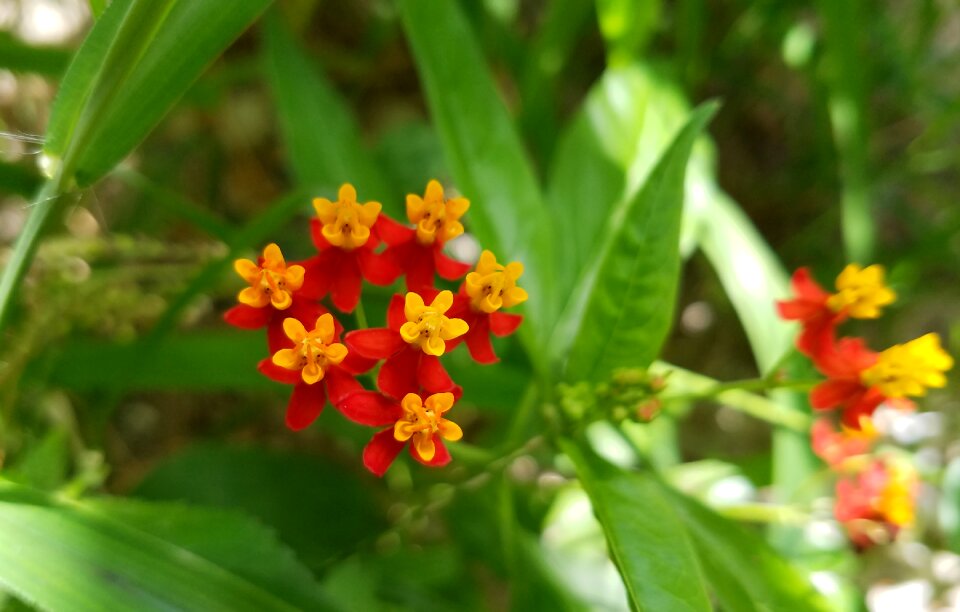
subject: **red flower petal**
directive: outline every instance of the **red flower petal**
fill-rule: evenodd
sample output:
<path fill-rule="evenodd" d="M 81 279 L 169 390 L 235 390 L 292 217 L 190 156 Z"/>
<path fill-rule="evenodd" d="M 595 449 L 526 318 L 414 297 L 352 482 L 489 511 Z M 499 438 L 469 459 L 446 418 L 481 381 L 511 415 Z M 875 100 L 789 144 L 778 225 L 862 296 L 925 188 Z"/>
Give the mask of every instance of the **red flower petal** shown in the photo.
<path fill-rule="evenodd" d="M 295 386 L 290 398 L 286 415 L 286 424 L 292 431 L 298 431 L 307 427 L 317 418 L 324 408 L 326 401 L 324 386 L 321 382 L 310 385 L 302 382 Z"/>
<path fill-rule="evenodd" d="M 387 327 L 395 332 L 399 332 L 403 324 L 407 322 L 405 311 L 405 296 L 397 294 L 395 294 L 391 299 L 387 312 Z"/>
<path fill-rule="evenodd" d="M 401 224 L 382 213 L 378 217 L 373 227 L 374 233 L 389 246 L 396 246 L 411 241 L 414 237 L 415 233 L 413 229 Z"/>
<path fill-rule="evenodd" d="M 403 272 L 392 258 L 376 254 L 367 249 L 362 249 L 357 252 L 357 257 L 361 272 L 364 278 L 375 285 L 382 286 L 386 286 L 392 284 Z"/>
<path fill-rule="evenodd" d="M 428 288 L 432 288 L 434 284 L 435 265 L 432 248 L 423 246 L 412 242 L 403 254 L 404 258 L 396 260 L 406 274 L 406 284 L 408 291 L 420 292 Z M 398 258 L 402 255 L 397 254 Z"/>
<path fill-rule="evenodd" d="M 374 435 L 363 451 L 363 460 L 365 467 L 377 476 L 382 477 L 403 448 L 405 442 L 400 442 L 395 439 L 392 426 Z"/>
<path fill-rule="evenodd" d="M 804 267 L 796 270 L 791 279 L 791 284 L 794 291 L 798 298 L 805 300 L 816 302 L 825 302 L 829 295 L 813 278 L 808 268 Z"/>
<path fill-rule="evenodd" d="M 440 393 L 449 391 L 454 387 L 454 383 L 442 365 L 438 357 L 424 354 L 420 357 L 419 366 L 417 372 L 417 379 L 422 387 L 430 393 Z M 399 395 L 395 397 L 403 397 Z"/>
<path fill-rule="evenodd" d="M 331 405 L 337 408 L 344 398 L 352 394 L 363 391 L 363 386 L 348 372 L 342 368 L 334 366 L 325 371 L 324 382 Z"/>
<path fill-rule="evenodd" d="M 267 327 L 267 338 L 268 350 L 271 356 L 281 349 L 293 347 L 293 341 L 288 338 L 283 329 L 283 321 L 286 317 L 282 311 L 275 311 Z"/>
<path fill-rule="evenodd" d="M 349 350 L 345 358 L 341 363 L 339 367 L 348 373 L 354 375 L 362 374 L 367 372 L 375 366 L 380 359 L 363 357 L 356 352 Z"/>
<path fill-rule="evenodd" d="M 347 346 L 349 351 L 370 359 L 383 359 L 388 358 L 407 346 L 397 331 L 384 328 L 371 328 L 369 329 L 355 330 L 348 333 L 344 336 L 344 342 Z"/>
<path fill-rule="evenodd" d="M 267 325 L 272 315 L 272 308 L 255 308 L 244 304 L 240 304 L 226 311 L 223 316 L 224 320 L 229 324 L 242 329 L 258 329 Z"/>
<path fill-rule="evenodd" d="M 307 259 L 301 263 L 305 270 L 303 284 L 298 292 L 308 298 L 318 300 L 326 296 L 332 286 L 338 249 L 331 248 L 314 257 Z"/>
<path fill-rule="evenodd" d="M 847 403 L 854 400 L 861 394 L 865 392 L 864 388 L 856 382 L 844 380 L 828 380 L 819 384 L 813 388 L 810 394 L 810 402 L 812 407 L 819 410 L 824 410 L 833 408 Z"/>
<path fill-rule="evenodd" d="M 861 430 L 861 417 L 865 416 L 867 417 L 871 416 L 886 398 L 875 388 L 871 388 L 851 402 L 843 412 L 841 419 L 844 425 L 852 429 L 857 430 Z"/>
<path fill-rule="evenodd" d="M 523 320 L 523 316 L 519 315 L 497 311 L 489 315 L 490 330 L 496 337 L 504 337 L 514 333 Z"/>
<path fill-rule="evenodd" d="M 408 393 L 414 393 L 418 391 L 420 384 L 418 380 L 418 370 L 422 352 L 418 349 L 412 347 L 401 351 L 386 360 L 379 371 L 377 384 L 380 390 L 384 393 L 398 400 L 402 398 Z"/>
<path fill-rule="evenodd" d="M 350 253 L 340 257 L 338 270 L 336 270 L 331 291 L 331 298 L 335 306 L 343 312 L 352 312 L 356 306 L 360 298 L 362 282 L 361 272 L 354 253 Z"/>
<path fill-rule="evenodd" d="M 260 361 L 257 368 L 260 372 L 269 378 L 277 382 L 285 384 L 296 384 L 300 383 L 302 379 L 300 370 L 290 370 L 280 367 L 273 363 L 271 358 L 268 357 Z"/>
<path fill-rule="evenodd" d="M 473 267 L 469 264 L 460 262 L 444 254 L 440 245 L 435 245 L 433 251 L 435 268 L 438 274 L 443 278 L 449 280 L 457 280 L 463 277 Z"/>
<path fill-rule="evenodd" d="M 337 407 L 348 419 L 362 425 L 373 426 L 384 426 L 393 424 L 402 417 L 402 409 L 397 401 L 379 393 L 370 391 L 361 391 L 347 396 L 340 401 Z"/>
<path fill-rule="evenodd" d="M 490 324 L 489 317 L 478 317 L 475 321 L 475 327 L 471 327 L 465 337 L 466 343 L 471 356 L 476 362 L 483 364 L 491 364 L 497 362 L 498 358 L 495 353 L 492 345 L 489 333 L 489 328 Z"/>
<path fill-rule="evenodd" d="M 446 465 L 452 460 L 448 450 L 444 444 L 441 436 L 434 434 L 433 439 L 435 447 L 435 453 L 433 458 L 429 461 L 425 461 L 419 454 L 416 449 L 414 444 L 410 444 L 410 453 L 412 457 L 422 464 L 432 467 L 441 467 Z"/>

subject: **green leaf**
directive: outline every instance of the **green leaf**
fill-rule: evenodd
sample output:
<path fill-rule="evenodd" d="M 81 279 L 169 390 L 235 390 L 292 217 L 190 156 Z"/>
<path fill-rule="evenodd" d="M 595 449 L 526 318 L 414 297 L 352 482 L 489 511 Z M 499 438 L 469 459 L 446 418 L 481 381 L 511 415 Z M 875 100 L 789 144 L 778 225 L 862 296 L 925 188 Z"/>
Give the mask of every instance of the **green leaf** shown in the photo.
<path fill-rule="evenodd" d="M 355 186 L 361 199 L 379 200 L 389 214 L 404 219 L 402 194 L 393 193 L 370 153 L 364 149 L 359 128 L 349 107 L 310 59 L 298 46 L 293 34 L 285 23 L 279 11 L 271 11 L 264 20 L 264 69 L 274 94 L 282 133 L 288 152 L 288 160 L 295 179 L 301 187 L 313 190 L 335 190 L 341 183 L 350 182 Z"/>
<path fill-rule="evenodd" d="M 685 170 L 693 143 L 716 110 L 716 104 L 707 104 L 696 110 L 647 178 L 645 185 L 625 206 L 610 216 L 605 239 L 597 256 L 594 273 L 588 274 L 574 293 L 583 299 L 570 305 L 562 323 L 555 332 L 554 355 L 565 355 L 567 338 L 575 337 L 567 369 L 569 377 L 579 379 L 597 379 L 606 377 L 615 368 L 628 366 L 641 367 L 649 365 L 658 354 L 671 324 L 680 268 L 679 245 Z"/>
<path fill-rule="evenodd" d="M 86 500 L 85 505 L 111 518 L 189 551 L 284 599 L 302 609 L 329 608 L 319 584 L 307 568 L 298 561 L 292 551 L 280 542 L 272 531 L 252 518 L 236 512 L 171 503 L 146 502 L 132 499 L 108 498 Z"/>
<path fill-rule="evenodd" d="M 109 5 L 88 36 L 65 75 L 51 114 L 45 154 L 62 163 L 61 173 L 83 185 L 91 184 L 106 173 L 145 137 L 208 65 L 270 4 L 270 0 L 246 0 L 232 4 L 228 11 L 216 0 L 116 0 Z"/>
<path fill-rule="evenodd" d="M 595 455 L 588 445 L 563 442 L 562 448 L 575 464 L 579 478 L 589 496 L 596 515 L 606 535 L 610 553 L 624 581 L 632 608 L 636 610 L 711 610 L 703 575 L 692 544 L 672 506 L 672 502 L 655 479 L 647 474 L 621 470 Z"/>
<path fill-rule="evenodd" d="M 0 67 L 19 72 L 33 72 L 47 76 L 57 77 L 61 75 L 70 61 L 72 54 L 70 50 L 57 47 L 28 45 L 8 32 L 0 32 Z"/>
<path fill-rule="evenodd" d="M 655 70 L 640 64 L 607 69 L 600 80 L 593 86 L 577 116 L 562 135 L 556 156 L 550 168 L 547 199 L 563 248 L 558 254 L 561 262 L 558 273 L 559 295 L 567 296 L 594 259 L 612 210 L 635 194 L 690 114 L 688 106 L 673 86 Z"/>
<path fill-rule="evenodd" d="M 132 389 L 145 390 L 219 390 L 228 391 L 279 388 L 276 384 L 256 372 L 256 363 L 267 354 L 266 342 L 261 334 L 224 331 L 198 334 L 165 336 L 155 342 L 140 341 L 127 344 L 79 340 L 68 344 L 52 360 L 50 375 L 51 384 L 78 390 Z"/>
<path fill-rule="evenodd" d="M 202 505 L 243 511 L 276 529 L 281 539 L 297 552 L 308 567 L 319 569 L 340 556 L 352 552 L 387 529 L 370 492 L 365 485 L 370 479 L 362 479 L 345 467 L 320 458 L 296 453 L 268 451 L 260 448 L 206 444 L 189 448 L 159 465 L 135 490 L 135 496 L 153 500 L 177 500 Z M 355 470 L 361 470 L 359 459 L 355 459 Z"/>
<path fill-rule="evenodd" d="M 608 49 L 609 63 L 628 62 L 640 55 L 659 24 L 662 5 L 661 0 L 597 0 L 597 9 L 599 25 Z"/>
<path fill-rule="evenodd" d="M 661 485 L 661 490 L 689 531 L 711 587 L 723 609 L 733 612 L 763 610 L 826 611 L 831 608 L 806 578 L 798 573 L 790 563 L 771 549 L 758 534 L 722 517 L 688 497 Z"/>
<path fill-rule="evenodd" d="M 42 608 L 84 611 L 111 609 L 157 610 L 165 609 L 228 610 L 295 610 L 297 606 L 282 593 L 271 594 L 258 585 L 196 553 L 115 519 L 94 505 L 57 498 L 8 482 L 0 481 L 0 585 L 28 603 Z M 263 562 L 269 565 L 274 561 L 266 557 Z"/>
<path fill-rule="evenodd" d="M 29 197 L 33 195 L 41 185 L 42 181 L 41 177 L 30 167 L 20 164 L 4 162 L 0 162 L 0 190 L 7 192 Z"/>
<path fill-rule="evenodd" d="M 531 315 L 520 330 L 532 359 L 541 360 L 543 340 L 555 317 L 551 225 L 534 172 L 487 68 L 474 37 L 456 2 L 435 2 L 431 0 L 400 0 L 403 23 L 411 45 L 428 103 L 458 189 L 473 202 L 468 217 L 470 229 L 485 248 L 492 250 L 501 261 L 520 260 L 527 266 L 521 283 L 531 295 L 525 309 Z"/>

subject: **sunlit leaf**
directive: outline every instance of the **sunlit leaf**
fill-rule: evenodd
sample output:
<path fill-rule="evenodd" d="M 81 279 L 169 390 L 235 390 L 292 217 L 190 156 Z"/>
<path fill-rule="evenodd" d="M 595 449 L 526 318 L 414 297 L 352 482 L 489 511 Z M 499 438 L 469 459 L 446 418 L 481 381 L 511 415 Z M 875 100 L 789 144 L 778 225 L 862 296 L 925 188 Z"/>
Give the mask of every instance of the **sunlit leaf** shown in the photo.
<path fill-rule="evenodd" d="M 582 296 L 583 304 L 571 303 L 562 325 L 555 332 L 555 355 L 564 354 L 564 340 L 576 333 L 567 368 L 568 376 L 579 379 L 604 378 L 616 367 L 644 367 L 650 364 L 658 353 L 670 327 L 680 271 L 679 243 L 685 169 L 694 142 L 716 109 L 716 104 L 702 106 L 695 112 L 649 175 L 642 189 L 621 209 L 612 212 L 594 266 L 595 274 L 587 276 L 576 290 L 576 296 Z"/>
<path fill-rule="evenodd" d="M 624 581 L 633 610 L 711 610 L 703 574 L 692 543 L 672 506 L 672 501 L 653 477 L 647 474 L 625 471 L 610 464 L 594 454 L 587 445 L 576 445 L 566 442 L 562 449 L 574 462 L 580 480 L 589 496 L 596 515 L 606 535 L 609 551 Z"/>

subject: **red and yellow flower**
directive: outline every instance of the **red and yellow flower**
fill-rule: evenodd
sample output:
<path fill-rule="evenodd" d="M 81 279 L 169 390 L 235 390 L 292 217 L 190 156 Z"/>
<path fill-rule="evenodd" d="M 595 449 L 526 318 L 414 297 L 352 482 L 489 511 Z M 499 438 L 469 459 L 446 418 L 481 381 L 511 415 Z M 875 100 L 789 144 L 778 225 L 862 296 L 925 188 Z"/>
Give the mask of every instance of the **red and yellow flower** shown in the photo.
<path fill-rule="evenodd" d="M 389 245 L 384 255 L 398 266 L 405 276 L 408 291 L 420 292 L 434 286 L 434 273 L 448 280 L 458 280 L 469 270 L 470 266 L 452 259 L 443 253 L 443 247 L 449 241 L 463 233 L 464 228 L 460 220 L 469 208 L 470 204 L 466 197 L 446 198 L 441 184 L 435 180 L 430 180 L 423 196 L 408 194 L 406 201 L 407 219 L 416 227 L 410 228 L 386 219 L 381 229 L 381 237 Z"/>
<path fill-rule="evenodd" d="M 245 329 L 268 328 L 268 345 L 272 353 L 286 341 L 282 327 L 285 318 L 293 318 L 303 321 L 313 321 L 326 310 L 314 301 L 306 298 L 301 291 L 305 277 L 305 268 L 298 264 L 287 265 L 280 248 L 272 242 L 263 251 L 257 262 L 246 259 L 237 259 L 234 263 L 235 272 L 249 285 L 238 293 L 238 305 L 224 313 L 224 320 L 234 326 Z"/>
<path fill-rule="evenodd" d="M 339 342 L 339 326 L 330 313 L 325 313 L 316 319 L 313 329 L 308 331 L 299 320 L 290 317 L 284 320 L 283 327 L 287 340 L 285 347 L 278 350 L 269 358 L 261 361 L 258 369 L 267 376 L 279 382 L 294 385 L 286 413 L 286 422 L 289 428 L 296 431 L 309 426 L 321 413 L 328 399 L 333 406 L 339 409 L 339 404 L 349 395 L 363 390 L 362 386 L 355 380 L 354 375 L 370 368 L 373 363 L 355 356 L 351 357 L 346 346 Z"/>
<path fill-rule="evenodd" d="M 845 426 L 859 430 L 861 417 L 869 417 L 881 403 L 889 399 L 900 399 L 910 396 L 923 396 L 928 388 L 944 387 L 946 383 L 944 373 L 953 366 L 953 360 L 941 347 L 937 334 L 928 334 L 902 345 L 896 345 L 878 354 L 868 349 L 861 338 L 843 338 L 829 349 L 821 351 L 813 364 L 828 378 L 813 389 L 810 396 L 811 406 L 821 410 L 839 408 L 843 410 L 842 421 Z"/>
<path fill-rule="evenodd" d="M 453 342 L 454 347 L 461 339 L 465 342 L 472 358 L 479 363 L 493 363 L 498 360 L 491 343 L 490 334 L 500 337 L 508 336 L 516 330 L 522 321 L 522 316 L 502 312 L 502 308 L 509 308 L 527 300 L 527 292 L 515 284 L 525 269 L 520 262 L 513 262 L 506 265 L 499 264 L 491 251 L 483 250 L 475 270 L 467 274 L 451 310 L 451 315 L 461 318 L 468 324 L 469 330 L 465 335 Z"/>
<path fill-rule="evenodd" d="M 819 457 L 832 469 L 842 471 L 847 466 L 855 465 L 858 459 L 865 457 L 872 449 L 878 435 L 871 419 L 861 416 L 860 423 L 860 429 L 852 429 L 842 426 L 836 430 L 828 418 L 820 418 L 815 421 L 811 429 L 811 439 L 813 452 Z"/>
<path fill-rule="evenodd" d="M 380 390 L 394 397 L 402 397 L 408 393 L 417 393 L 422 389 L 429 393 L 452 391 L 455 385 L 438 359 L 447 351 L 447 342 L 465 334 L 469 328 L 463 320 L 446 316 L 454 300 L 451 291 L 440 291 L 428 306 L 419 294 L 411 292 L 403 296 L 395 295 L 388 308 L 387 327 L 351 331 L 345 337 L 345 341 L 350 350 L 365 358 L 385 360 L 378 374 L 378 386 Z"/>
<path fill-rule="evenodd" d="M 356 189 L 348 183 L 340 186 L 337 202 L 318 197 L 313 201 L 316 217 L 311 222 L 311 234 L 319 255 L 302 262 L 307 271 L 307 278 L 303 288 L 303 294 L 313 299 L 321 299 L 329 294 L 335 307 L 344 312 L 352 312 L 359 301 L 363 278 L 376 285 L 385 286 L 394 282 L 401 272 L 391 259 L 374 252 L 380 243 L 379 229 L 389 222 L 381 213 L 381 204 L 373 201 L 358 203 Z"/>
<path fill-rule="evenodd" d="M 376 427 L 389 426 L 373 436 L 363 451 L 364 465 L 377 476 L 383 475 L 409 441 L 410 455 L 425 465 L 436 467 L 446 465 L 451 459 L 443 440 L 454 441 L 461 439 L 462 431 L 459 425 L 443 417 L 453 406 L 458 396 L 452 392 L 437 393 L 427 396 L 408 392 L 400 400 L 383 394 L 366 391 L 352 395 L 343 402 L 344 412 L 360 423 Z"/>
<path fill-rule="evenodd" d="M 839 480 L 836 486 L 835 517 L 845 528 L 852 543 L 861 549 L 877 544 L 889 543 L 901 529 L 912 525 L 915 518 L 915 503 L 918 481 L 915 469 L 910 463 L 899 458 L 888 457 L 875 460 L 866 468 L 853 476 Z"/>
<path fill-rule="evenodd" d="M 802 330 L 796 341 L 796 346 L 801 353 L 814 358 L 822 351 L 828 349 L 833 340 L 836 326 L 848 318 L 873 319 L 880 317 L 882 307 L 891 304 L 895 299 L 895 293 L 884 285 L 884 268 L 876 264 L 863 268 L 856 264 L 848 264 L 836 279 L 836 293 L 828 293 L 814 280 L 807 268 L 800 268 L 794 274 L 791 282 L 795 297 L 790 300 L 777 302 L 780 318 L 801 322 Z"/>

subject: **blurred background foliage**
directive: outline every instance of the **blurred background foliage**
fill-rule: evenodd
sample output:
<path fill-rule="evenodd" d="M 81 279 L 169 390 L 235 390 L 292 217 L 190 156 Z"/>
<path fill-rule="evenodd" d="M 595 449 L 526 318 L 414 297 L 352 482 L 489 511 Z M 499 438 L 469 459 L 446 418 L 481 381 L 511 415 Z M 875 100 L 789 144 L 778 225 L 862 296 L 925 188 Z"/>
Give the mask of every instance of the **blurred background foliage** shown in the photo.
<path fill-rule="evenodd" d="M 255 373 L 263 339 L 230 330 L 219 319 L 238 289 L 229 262 L 276 239 L 292 259 L 309 255 L 306 202 L 348 179 L 398 217 L 404 193 L 420 191 L 431 176 L 448 180 L 470 162 L 445 154 L 450 138 L 438 113 L 485 113 L 468 76 L 456 83 L 424 77 L 393 1 L 281 0 L 212 63 L 139 147 L 97 183 L 77 191 L 61 209 L 17 295 L 19 311 L 4 333 L 0 367 L 0 458 L 6 479 L 71 496 L 97 491 L 165 504 L 77 507 L 53 497 L 30 502 L 100 519 L 138 525 L 273 592 L 282 588 L 292 606 L 352 609 L 623 609 L 627 599 L 569 461 L 555 461 L 533 442 L 542 425 L 518 404 L 538 401 L 529 384 L 539 360 L 513 341 L 498 345 L 502 363 L 478 370 L 458 351 L 448 367 L 466 392 L 458 421 L 469 434 L 450 469 L 437 473 L 399 462 L 382 482 L 365 473 L 357 458 L 370 433 L 328 411 L 307 431 L 294 435 L 282 426 L 286 391 Z M 462 0 L 457 2 L 514 123 L 559 225 L 601 231 L 587 212 L 641 183 L 694 102 L 722 101 L 688 171 L 682 284 L 663 360 L 720 380 L 747 378 L 770 370 L 782 356 L 783 330 L 770 332 L 773 304 L 747 291 L 759 265 L 776 276 L 765 297 L 781 294 L 785 270 L 808 264 L 826 282 L 848 261 L 884 263 L 900 299 L 884 320 L 856 328 L 880 347 L 938 330 L 957 355 L 960 341 L 960 211 L 956 205 L 960 148 L 960 9 L 944 1 L 586 0 Z M 958 605 L 960 592 L 960 426 L 955 385 L 925 402 L 928 413 L 888 419 L 887 432 L 914 454 L 925 478 L 920 527 L 904 542 L 855 556 L 832 525 L 821 471 L 803 451 L 805 438 L 716 402 L 695 402 L 633 430 L 632 437 L 681 489 L 747 522 L 795 525 L 768 534 L 779 549 L 809 571 L 837 609 L 858 609 L 864 593 L 874 610 Z M 59 79 L 105 3 L 74 0 L 2 0 L 0 12 L 0 241 L 7 247 L 21 231 L 42 176 L 41 149 Z M 756 235 L 742 232 L 747 217 L 783 262 L 749 260 Z M 203 526 L 202 511 L 245 539 L 224 548 Z M 291 563 L 280 585 L 249 557 L 259 552 Z M 372 325 L 381 324 L 388 291 L 364 293 Z M 634 129 L 642 149 L 611 151 L 609 135 Z M 576 267 L 597 248 L 589 238 L 564 248 Z M 465 107 L 432 108 L 423 91 L 444 90 Z M 775 517 L 756 514 L 758 500 L 785 503 Z M 146 545 L 114 524 L 117 547 Z M 478 184 L 487 193 L 526 187 Z M 14 516 L 0 519 L 0 530 L 17 529 Z M 787 472 L 808 465 L 799 485 Z M 13 610 L 25 606 L 13 594 L 3 605 Z"/>

